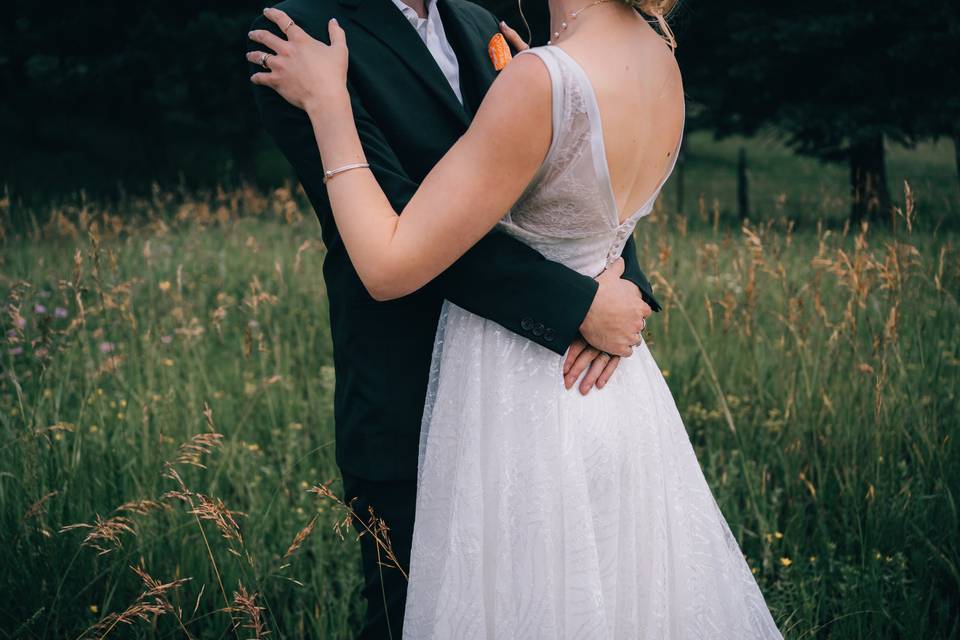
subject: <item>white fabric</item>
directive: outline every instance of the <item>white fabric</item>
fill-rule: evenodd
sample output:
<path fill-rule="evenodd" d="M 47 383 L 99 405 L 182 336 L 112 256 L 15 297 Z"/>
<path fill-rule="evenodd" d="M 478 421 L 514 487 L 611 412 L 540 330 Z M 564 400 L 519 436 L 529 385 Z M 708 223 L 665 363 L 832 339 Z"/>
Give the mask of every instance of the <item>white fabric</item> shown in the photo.
<path fill-rule="evenodd" d="M 691 639 L 782 639 L 756 582 L 708 486 L 668 386 L 645 343 L 623 362 L 605 388 L 585 396 L 562 387 L 562 357 L 493 323 L 446 302 L 438 329 L 422 430 L 416 517 L 403 638 L 409 639 Z M 541 170 L 501 226 L 549 257 L 586 274 L 596 274 L 621 252 L 637 221 L 651 211 L 657 192 L 621 225 L 608 178 L 597 102 L 585 71 L 559 47 L 531 49 L 548 67 L 553 85 L 553 141 Z"/>
<path fill-rule="evenodd" d="M 458 100 L 463 104 L 463 100 L 459 81 L 460 77 L 459 66 L 455 52 L 446 37 L 441 18 L 436 6 L 438 0 L 430 0 L 426 1 L 427 18 L 420 18 L 416 11 L 401 0 L 392 0 L 415 29 L 425 44 L 449 83 Z"/>

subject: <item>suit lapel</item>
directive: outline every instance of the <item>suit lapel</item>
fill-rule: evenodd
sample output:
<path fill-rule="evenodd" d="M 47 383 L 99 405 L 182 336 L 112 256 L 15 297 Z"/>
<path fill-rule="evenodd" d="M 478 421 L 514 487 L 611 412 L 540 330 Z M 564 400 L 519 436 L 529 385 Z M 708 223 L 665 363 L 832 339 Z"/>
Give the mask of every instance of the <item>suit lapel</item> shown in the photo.
<path fill-rule="evenodd" d="M 438 0 L 437 4 L 447 37 L 457 56 L 460 69 L 461 91 L 464 97 L 464 106 L 472 118 L 497 75 L 487 52 L 487 39 L 495 34 L 482 34 L 475 24 L 457 2 L 446 0 Z"/>
<path fill-rule="evenodd" d="M 414 75 L 424 82 L 464 125 L 469 125 L 469 117 L 451 89 L 443 73 L 416 31 L 390 0 L 341 0 L 342 5 L 353 8 L 350 18 L 355 24 L 364 29 L 392 49 L 397 55 L 410 69 Z"/>

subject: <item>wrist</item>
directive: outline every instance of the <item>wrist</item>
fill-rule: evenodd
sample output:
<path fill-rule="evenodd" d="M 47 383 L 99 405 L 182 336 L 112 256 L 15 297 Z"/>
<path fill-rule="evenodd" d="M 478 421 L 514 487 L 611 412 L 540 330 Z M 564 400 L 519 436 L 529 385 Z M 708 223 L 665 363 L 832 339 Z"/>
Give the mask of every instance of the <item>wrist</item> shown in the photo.
<path fill-rule="evenodd" d="M 332 118 L 345 117 L 352 119 L 352 111 L 349 93 L 345 86 L 344 88 L 324 92 L 309 99 L 304 105 L 304 109 L 313 123 L 319 122 L 328 123 Z"/>

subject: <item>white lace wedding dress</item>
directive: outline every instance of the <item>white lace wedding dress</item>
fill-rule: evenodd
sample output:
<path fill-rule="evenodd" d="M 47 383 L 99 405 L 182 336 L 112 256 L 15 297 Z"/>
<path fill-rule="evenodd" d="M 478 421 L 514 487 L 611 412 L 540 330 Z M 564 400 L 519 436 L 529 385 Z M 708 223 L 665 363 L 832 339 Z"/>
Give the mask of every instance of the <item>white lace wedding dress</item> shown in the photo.
<path fill-rule="evenodd" d="M 422 430 L 417 506 L 403 638 L 419 640 L 625 638 L 674 639 L 726 639 L 781 638 L 747 563 L 708 487 L 667 384 L 645 344 L 623 361 L 607 386 L 586 396 L 562 386 L 562 356 L 447 302 L 440 321 Z M 531 49 L 548 67 L 553 83 L 553 139 L 544 165 L 500 227 L 546 255 L 584 274 L 596 275 L 618 256 L 638 220 L 650 212 L 662 184 L 642 208 L 620 224 L 606 164 L 598 105 L 584 69 L 558 46 Z"/>

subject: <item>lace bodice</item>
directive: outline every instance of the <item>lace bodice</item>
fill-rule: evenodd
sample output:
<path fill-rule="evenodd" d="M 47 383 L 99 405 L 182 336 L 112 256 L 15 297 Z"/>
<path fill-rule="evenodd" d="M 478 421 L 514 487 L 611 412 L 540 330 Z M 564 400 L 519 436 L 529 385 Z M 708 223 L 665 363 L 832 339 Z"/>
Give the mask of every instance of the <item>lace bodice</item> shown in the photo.
<path fill-rule="evenodd" d="M 499 224 L 500 229 L 533 247 L 549 259 L 563 264 L 585 275 L 595 276 L 621 255 L 625 244 L 640 218 L 650 214 L 661 189 L 674 168 L 679 149 L 675 149 L 670 167 L 655 191 L 643 206 L 621 223 L 607 165 L 602 126 L 597 99 L 588 76 L 580 65 L 561 48 L 554 46 L 532 48 L 524 52 L 538 56 L 549 70 L 552 88 L 552 115 L 553 133 L 549 151 L 536 175 L 515 205 Z"/>

